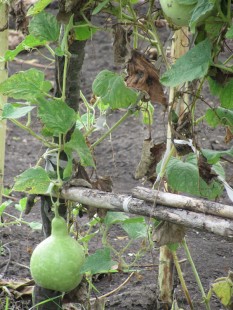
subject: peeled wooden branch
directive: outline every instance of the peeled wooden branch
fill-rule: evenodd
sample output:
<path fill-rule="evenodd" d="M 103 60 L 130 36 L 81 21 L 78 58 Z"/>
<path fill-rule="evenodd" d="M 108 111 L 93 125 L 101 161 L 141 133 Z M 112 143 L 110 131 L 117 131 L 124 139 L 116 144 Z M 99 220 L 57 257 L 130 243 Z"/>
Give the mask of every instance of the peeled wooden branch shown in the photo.
<path fill-rule="evenodd" d="M 229 238 L 233 238 L 233 220 L 225 219 L 212 215 L 208 215 L 191 211 L 172 208 L 166 206 L 156 205 L 150 202 L 146 202 L 128 195 L 122 195 L 85 188 L 78 188 L 72 187 L 67 189 L 62 189 L 62 195 L 64 199 L 75 201 L 92 207 L 108 209 L 114 211 L 120 211 L 155 218 L 159 220 L 163 220 L 178 224 L 187 227 L 206 231 Z"/>
<path fill-rule="evenodd" d="M 152 203 L 157 206 L 157 204 L 174 208 L 189 210 L 194 212 L 198 212 L 206 214 L 213 215 L 221 217 L 228 219 L 233 219 L 233 206 L 226 205 L 206 200 L 193 198 L 185 196 L 153 190 L 142 187 L 137 187 L 132 190 L 133 196 L 139 199 L 141 199 Z"/>

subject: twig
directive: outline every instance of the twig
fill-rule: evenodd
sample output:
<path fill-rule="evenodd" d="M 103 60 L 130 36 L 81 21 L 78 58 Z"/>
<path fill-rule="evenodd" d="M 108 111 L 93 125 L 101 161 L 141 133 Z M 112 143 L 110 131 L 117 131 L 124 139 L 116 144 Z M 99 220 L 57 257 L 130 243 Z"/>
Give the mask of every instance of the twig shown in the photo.
<path fill-rule="evenodd" d="M 25 60 L 15 57 L 14 60 L 17 64 L 23 65 L 23 64 L 39 68 L 47 69 L 52 70 L 54 70 L 54 66 L 52 67 L 50 66 L 54 63 L 52 63 L 48 65 L 39 64 L 29 60 Z"/>
<path fill-rule="evenodd" d="M 19 263 L 14 261 L 11 262 L 11 263 L 16 265 L 27 269 L 30 270 L 30 267 Z"/>
<path fill-rule="evenodd" d="M 119 291 L 122 287 L 128 283 L 131 278 L 135 273 L 136 272 L 132 272 L 128 278 L 121 284 L 118 287 L 111 291 L 97 298 L 100 299 L 105 298 Z M 90 301 L 91 302 L 95 301 L 97 299 L 95 298 L 91 298 Z"/>

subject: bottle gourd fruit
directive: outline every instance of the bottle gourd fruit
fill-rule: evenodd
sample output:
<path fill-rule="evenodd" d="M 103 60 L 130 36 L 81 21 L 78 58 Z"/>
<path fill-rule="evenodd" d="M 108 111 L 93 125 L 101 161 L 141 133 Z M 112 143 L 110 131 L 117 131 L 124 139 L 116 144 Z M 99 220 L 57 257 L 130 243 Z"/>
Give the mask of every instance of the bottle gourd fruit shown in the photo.
<path fill-rule="evenodd" d="M 187 0 L 187 4 L 180 4 L 179 1 L 175 0 L 160 0 L 160 4 L 163 11 L 165 17 L 169 23 L 179 27 L 186 26 L 188 26 L 195 6 L 197 1 L 190 1 L 191 5 Z"/>
<path fill-rule="evenodd" d="M 52 227 L 52 231 L 51 235 L 39 244 L 32 253 L 30 264 L 30 269 L 32 277 L 36 284 L 44 288 L 62 292 L 67 292 L 73 289 L 81 282 L 82 276 L 80 274 L 80 270 L 84 262 L 84 252 L 82 246 L 75 240 L 69 236 L 65 220 L 59 216 L 55 216 L 51 223 Z"/>

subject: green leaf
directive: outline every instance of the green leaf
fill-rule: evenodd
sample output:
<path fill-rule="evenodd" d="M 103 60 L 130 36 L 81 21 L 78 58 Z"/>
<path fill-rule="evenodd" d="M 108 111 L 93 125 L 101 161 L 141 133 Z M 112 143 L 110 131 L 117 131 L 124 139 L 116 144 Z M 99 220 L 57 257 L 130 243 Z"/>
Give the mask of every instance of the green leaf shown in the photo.
<path fill-rule="evenodd" d="M 33 68 L 28 70 L 19 72 L 13 75 L 5 81 L 0 84 L 0 93 L 5 95 L 17 99 L 22 99 L 26 100 L 30 102 L 36 102 L 36 98 L 43 95 L 43 93 L 47 93 L 53 87 L 49 81 L 44 81 L 44 73 L 36 69 Z"/>
<path fill-rule="evenodd" d="M 0 205 L 0 217 L 2 215 L 4 211 L 7 207 L 8 206 L 13 202 L 10 200 L 8 200 L 4 202 Z"/>
<path fill-rule="evenodd" d="M 42 228 L 42 224 L 39 222 L 29 222 L 28 224 L 30 228 L 32 228 L 34 230 L 41 230 Z"/>
<path fill-rule="evenodd" d="M 96 8 L 92 11 L 92 15 L 95 15 L 101 11 L 110 1 L 111 0 L 105 0 L 101 2 L 95 7 Z"/>
<path fill-rule="evenodd" d="M 233 26 L 232 24 L 226 33 L 226 38 L 229 39 L 233 39 Z"/>
<path fill-rule="evenodd" d="M 210 88 L 211 93 L 214 95 L 219 97 L 221 103 L 221 107 L 229 109 L 233 109 L 233 80 L 232 78 L 228 80 L 225 84 L 221 85 L 214 80 L 210 78 L 208 80 Z"/>
<path fill-rule="evenodd" d="M 211 94 L 213 94 L 215 96 L 219 96 L 222 89 L 221 85 L 219 84 L 213 79 L 209 77 L 208 76 L 208 81 Z"/>
<path fill-rule="evenodd" d="M 64 134 L 68 132 L 68 130 L 72 128 L 76 121 L 76 115 L 75 111 L 71 108 L 63 101 L 59 99 L 49 100 L 45 100 L 47 99 L 40 97 L 37 101 L 39 105 L 39 109 L 38 114 L 42 121 L 45 126 L 45 128 L 55 136 L 57 136 L 60 134 Z"/>
<path fill-rule="evenodd" d="M 226 156 L 227 155 L 233 157 L 233 146 L 231 149 L 224 151 L 218 151 L 207 149 L 202 149 L 201 151 L 203 155 L 204 155 L 207 160 L 209 164 L 214 164 L 218 162 L 222 156 Z"/>
<path fill-rule="evenodd" d="M 41 40 L 37 38 L 30 34 L 31 35 L 27 35 L 21 43 L 13 50 L 9 50 L 5 52 L 4 59 L 6 61 L 12 61 L 20 52 L 24 50 L 28 51 L 33 48 L 36 47 L 45 45 L 48 42 L 45 40 Z"/>
<path fill-rule="evenodd" d="M 203 77 L 207 74 L 209 67 L 211 59 L 211 42 L 207 39 L 198 44 L 177 60 L 175 64 L 167 71 L 163 75 L 160 80 L 163 85 L 167 86 L 174 87 L 184 83 L 184 82 L 189 81 Z"/>
<path fill-rule="evenodd" d="M 216 0 L 198 0 L 198 2 L 195 8 L 194 9 L 189 25 L 191 30 L 191 32 L 195 32 L 195 27 L 196 27 L 198 23 L 203 21 L 207 18 L 214 8 Z"/>
<path fill-rule="evenodd" d="M 194 195 L 210 199 L 214 199 L 220 195 L 222 191 L 221 184 L 215 180 L 208 184 L 199 176 L 199 171 L 198 171 L 196 155 L 191 153 L 186 159 L 186 161 L 183 161 L 177 158 L 171 158 L 168 164 L 166 171 L 167 178 L 169 186 L 174 190 L 177 191 Z"/>
<path fill-rule="evenodd" d="M 152 102 L 143 102 L 141 107 L 142 107 L 141 111 L 142 115 L 142 118 L 143 124 L 150 125 L 154 124 L 153 123 L 154 110 L 154 106 L 150 103 Z"/>
<path fill-rule="evenodd" d="M 63 171 L 63 180 L 69 180 L 72 175 L 73 169 L 73 161 L 71 156 L 67 156 L 67 163 Z"/>
<path fill-rule="evenodd" d="M 55 16 L 52 14 L 44 11 L 34 16 L 31 20 L 29 24 L 29 32 L 37 38 L 41 40 L 53 41 L 57 41 L 58 40 L 60 31 L 60 27 L 57 21 Z"/>
<path fill-rule="evenodd" d="M 105 273 L 109 271 L 114 266 L 118 264 L 117 262 L 112 260 L 110 254 L 110 249 L 108 248 L 102 248 L 104 249 L 99 249 L 93 254 L 88 257 L 87 258 L 81 270 L 81 273 L 85 273 L 87 272 L 93 275 L 99 273 Z"/>
<path fill-rule="evenodd" d="M 221 280 L 217 282 L 212 284 L 212 288 L 217 297 L 218 297 L 223 305 L 227 307 L 229 305 L 230 305 L 232 297 L 232 293 L 233 283 L 227 277 L 225 280 Z"/>
<path fill-rule="evenodd" d="M 93 233 L 86 235 L 83 237 L 78 239 L 79 242 L 83 243 L 87 243 L 92 239 L 95 237 L 96 237 L 97 233 L 96 231 L 95 233 Z"/>
<path fill-rule="evenodd" d="M 25 198 L 20 199 L 18 204 L 15 204 L 15 207 L 18 211 L 23 212 L 25 211 L 27 201 L 27 197 L 23 197 Z"/>
<path fill-rule="evenodd" d="M 8 103 L 4 105 L 2 113 L 2 119 L 17 119 L 22 117 L 28 114 L 31 110 L 35 108 L 35 106 L 22 106 L 22 104 L 18 103 Z"/>
<path fill-rule="evenodd" d="M 105 217 L 104 221 L 105 225 L 109 227 L 114 224 L 122 222 L 129 218 L 124 212 L 118 212 L 108 211 Z"/>
<path fill-rule="evenodd" d="M 208 109 L 206 112 L 205 116 L 207 123 L 214 128 L 218 126 L 217 125 L 221 124 L 223 125 L 232 127 L 233 125 L 233 110 L 225 109 L 226 108 L 217 107 L 219 108 Z"/>
<path fill-rule="evenodd" d="M 28 9 L 27 16 L 34 15 L 39 13 L 47 6 L 53 1 L 51 0 L 38 0 L 29 10 Z"/>
<path fill-rule="evenodd" d="M 84 127 L 88 125 L 89 124 L 93 124 L 95 120 L 95 115 L 92 113 L 87 113 L 80 115 L 78 112 L 76 124 L 76 128 L 78 128 L 80 130 Z"/>
<path fill-rule="evenodd" d="M 148 228 L 145 221 L 144 217 L 135 217 L 137 218 L 132 218 L 124 220 L 124 221 L 121 225 L 123 229 L 124 229 L 131 239 L 135 239 L 144 238 L 148 237 Z"/>
<path fill-rule="evenodd" d="M 35 168 L 31 168 L 23 172 L 23 173 L 16 177 L 16 180 L 14 185 L 13 190 L 17 191 L 26 192 L 30 194 L 46 194 L 49 188 L 50 184 L 51 181 L 46 172 L 43 168 L 39 167 Z"/>
<path fill-rule="evenodd" d="M 219 18 L 215 16 L 209 16 L 205 21 L 205 26 L 204 24 L 206 36 L 212 41 L 218 36 L 221 31 L 221 30 L 225 23 L 224 22 L 219 16 Z"/>
<path fill-rule="evenodd" d="M 137 94 L 132 90 L 126 87 L 122 76 L 115 73 L 107 70 L 102 70 L 97 76 L 92 85 L 93 93 L 97 96 L 101 97 L 103 103 L 107 105 L 108 103 L 112 109 L 125 108 L 129 107 L 131 104 L 136 102 Z"/>
<path fill-rule="evenodd" d="M 70 141 L 65 144 L 64 149 L 64 150 L 69 158 L 70 157 L 72 156 L 72 152 L 77 152 L 78 156 L 79 155 L 81 163 L 81 165 L 86 166 L 90 166 L 95 167 L 95 166 L 91 152 L 88 146 L 87 145 L 84 137 L 80 130 L 76 128 L 72 134 L 71 137 Z"/>
<path fill-rule="evenodd" d="M 93 35 L 97 30 L 97 28 L 91 27 L 90 26 L 90 25 L 85 22 L 80 22 L 77 24 L 75 24 L 74 29 L 75 35 L 75 39 L 81 41 L 86 40 L 92 37 Z"/>

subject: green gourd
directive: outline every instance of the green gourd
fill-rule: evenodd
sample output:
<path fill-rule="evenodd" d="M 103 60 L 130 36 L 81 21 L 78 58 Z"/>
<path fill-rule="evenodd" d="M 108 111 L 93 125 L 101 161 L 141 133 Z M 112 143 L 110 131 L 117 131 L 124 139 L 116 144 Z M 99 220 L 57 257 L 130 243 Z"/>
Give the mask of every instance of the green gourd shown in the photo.
<path fill-rule="evenodd" d="M 67 292 L 75 288 L 82 280 L 82 275 L 80 275 L 80 270 L 84 262 L 84 252 L 82 246 L 75 240 L 69 236 L 65 220 L 59 216 L 55 216 L 51 223 L 52 227 L 52 231 L 51 235 L 39 244 L 32 253 L 30 264 L 30 269 L 32 277 L 36 284 L 44 288 L 62 292 Z"/>
<path fill-rule="evenodd" d="M 180 4 L 179 1 L 175 0 L 160 0 L 161 7 L 164 13 L 165 17 L 168 21 L 170 23 L 175 25 L 176 26 L 188 26 L 193 12 L 193 10 L 196 5 L 195 1 L 191 1 L 191 6 L 187 1 L 187 5 L 185 4 Z"/>

